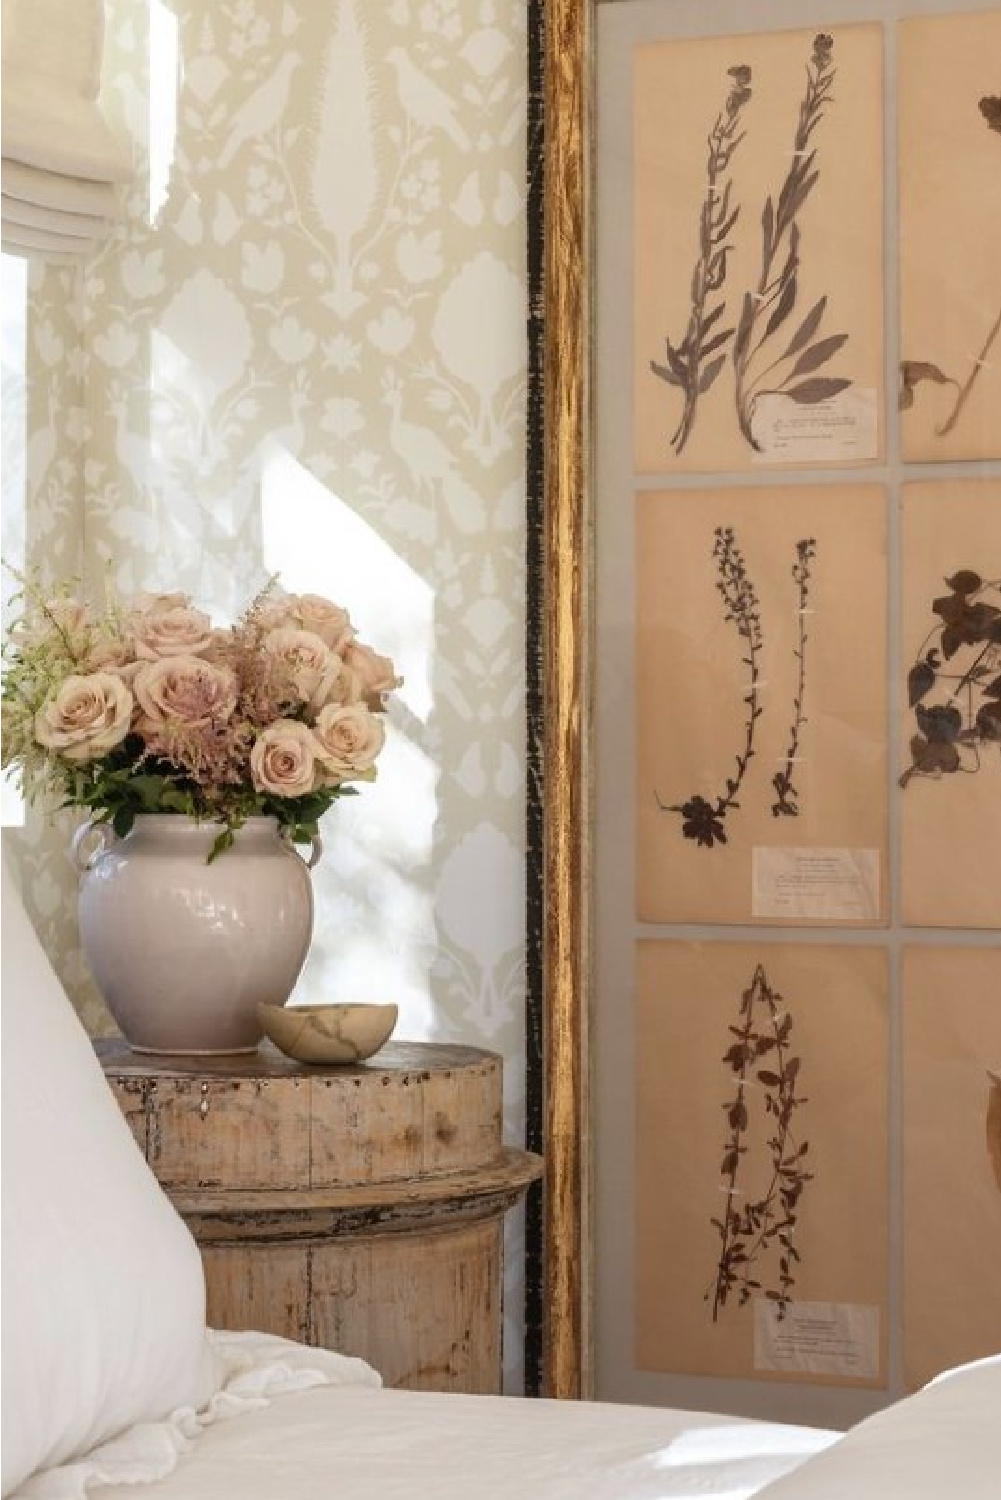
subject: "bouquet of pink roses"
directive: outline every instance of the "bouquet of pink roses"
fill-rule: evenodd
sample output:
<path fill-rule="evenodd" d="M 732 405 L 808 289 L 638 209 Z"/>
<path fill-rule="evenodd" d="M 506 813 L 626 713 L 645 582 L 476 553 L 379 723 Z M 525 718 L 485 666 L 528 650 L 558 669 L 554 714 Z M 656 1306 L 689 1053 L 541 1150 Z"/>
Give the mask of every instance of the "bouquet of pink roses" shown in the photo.
<path fill-rule="evenodd" d="M 4 642 L 2 765 L 16 768 L 27 800 L 58 796 L 62 806 L 89 808 L 124 837 L 138 814 L 174 813 L 223 824 L 212 856 L 231 845 L 234 832 L 250 816 L 274 816 L 293 839 L 308 840 L 316 833 L 317 821 L 335 800 L 376 777 L 376 762 L 385 742 L 385 695 L 401 683 L 390 660 L 359 641 L 346 610 L 315 594 L 284 594 L 269 584 L 231 628 L 218 628 L 184 593 L 142 594 L 95 612 L 65 587 L 50 596 L 28 585 L 22 597 L 23 609 Z"/>

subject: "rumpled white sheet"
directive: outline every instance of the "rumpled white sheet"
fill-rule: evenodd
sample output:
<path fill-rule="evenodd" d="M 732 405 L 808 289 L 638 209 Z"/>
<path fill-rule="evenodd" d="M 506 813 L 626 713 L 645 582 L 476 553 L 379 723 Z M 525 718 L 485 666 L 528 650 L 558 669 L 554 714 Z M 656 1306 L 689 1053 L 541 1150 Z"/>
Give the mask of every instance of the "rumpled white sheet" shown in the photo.
<path fill-rule="evenodd" d="M 207 1427 L 170 1475 L 137 1491 L 136 1500 L 668 1500 L 747 1500 L 772 1479 L 787 1473 L 837 1438 L 835 1433 L 665 1409 L 611 1404 L 389 1390 L 344 1385 L 303 1390 L 264 1409 Z M 88 1500 L 126 1500 L 120 1490 L 97 1484 Z M 79 1491 L 46 1491 L 46 1500 L 78 1495 Z"/>
<path fill-rule="evenodd" d="M 366 1362 L 261 1333 L 234 1333 L 209 1330 L 207 1336 L 220 1365 L 220 1386 L 207 1406 L 196 1413 L 192 1408 L 179 1408 L 162 1422 L 138 1424 L 77 1460 L 33 1475 L 15 1493 L 11 1500 L 83 1500 L 95 1486 L 149 1483 L 171 1474 L 181 1456 L 191 1452 L 194 1441 L 207 1428 L 223 1420 L 268 1407 L 274 1398 L 318 1386 L 351 1386 L 379 1388 L 382 1378 Z"/>

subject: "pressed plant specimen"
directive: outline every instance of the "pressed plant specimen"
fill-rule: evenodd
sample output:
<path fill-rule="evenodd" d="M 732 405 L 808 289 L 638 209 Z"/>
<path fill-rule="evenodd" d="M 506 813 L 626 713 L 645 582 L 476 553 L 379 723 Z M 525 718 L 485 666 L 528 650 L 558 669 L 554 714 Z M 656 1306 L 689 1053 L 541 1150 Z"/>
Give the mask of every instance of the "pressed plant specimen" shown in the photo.
<path fill-rule="evenodd" d="M 799 1142 L 793 1128 L 795 1114 L 808 1100 L 797 1092 L 801 1060 L 793 1051 L 793 1019 L 779 992 L 771 987 L 762 964 L 756 966 L 749 987 L 742 992 L 736 1023 L 727 1028 L 733 1039 L 721 1059 L 735 1079 L 735 1095 L 723 1104 L 728 1128 L 720 1167 L 726 1196 L 722 1215 L 710 1217 L 721 1243 L 714 1281 L 705 1295 L 715 1321 L 733 1293 L 741 1307 L 756 1293 L 778 1304 L 778 1315 L 783 1316 L 791 1300 L 800 1254 L 793 1240 L 805 1186 L 815 1175 L 806 1169 L 808 1141 Z M 768 1134 L 764 1144 L 769 1163 L 764 1191 L 753 1197 L 739 1185 L 743 1171 L 745 1181 L 752 1149 L 751 1124 L 760 1123 Z M 766 1259 L 774 1264 L 773 1284 L 767 1285 L 762 1264 Z"/>
<path fill-rule="evenodd" d="M 739 808 L 738 793 L 755 750 L 754 746 L 757 722 L 762 712 L 759 701 L 760 663 L 762 635 L 757 595 L 732 526 L 715 529 L 713 553 L 718 575 L 716 587 L 723 601 L 725 622 L 733 624 L 743 645 L 742 663 L 747 669 L 747 679 L 742 699 L 744 707 L 744 742 L 736 757 L 736 772 L 726 779 L 725 790 L 711 802 L 700 794 L 695 794 L 682 804 L 665 804 L 655 792 L 659 809 L 681 815 L 683 835 L 705 847 L 726 843 L 725 819 L 732 810 Z"/>
<path fill-rule="evenodd" d="M 911 763 L 899 778 L 900 787 L 906 787 L 915 775 L 936 777 L 962 772 L 975 773 L 981 769 L 982 755 L 993 744 L 1001 752 L 1001 577 L 986 581 L 973 569 L 961 569 L 944 581 L 950 592 L 932 600 L 932 610 L 939 621 L 923 640 L 907 678 L 909 706 L 915 711 L 916 729 L 909 742 Z"/>
<path fill-rule="evenodd" d="M 966 379 L 962 382 L 948 375 L 937 365 L 929 361 L 906 360 L 901 363 L 898 405 L 901 411 L 913 408 L 915 387 L 923 381 L 954 388 L 956 393 L 950 411 L 935 431 L 936 436 L 944 437 L 954 429 L 968 400 L 989 360 L 990 353 L 1001 331 L 1001 307 L 998 312 Z M 978 109 L 989 129 L 1001 135 L 1001 96 L 984 96 L 979 101 Z"/>
<path fill-rule="evenodd" d="M 830 398 L 852 385 L 850 379 L 815 375 L 848 342 L 846 333 L 817 338 L 828 306 L 826 295 L 813 304 L 789 339 L 785 326 L 797 307 L 801 258 L 801 233 L 797 219 L 819 180 L 818 150 L 810 141 L 833 98 L 831 90 L 836 74 L 833 58 L 833 37 L 818 33 L 806 70 L 807 84 L 800 106 L 791 164 L 777 198 L 767 196 L 762 215 L 762 248 L 760 272 L 754 289 L 745 292 L 733 345 L 736 414 L 742 435 L 753 449 L 762 449 L 752 429 L 756 404 L 763 395 L 779 394 L 805 406 Z"/>
<path fill-rule="evenodd" d="M 806 650 L 808 638 L 809 590 L 811 575 L 811 565 L 816 554 L 816 539 L 806 538 L 796 542 L 796 559 L 791 571 L 798 590 L 798 643 L 793 654 L 798 663 L 796 688 L 793 701 L 793 716 L 784 765 L 771 779 L 777 796 L 770 809 L 774 816 L 799 816 L 798 792 L 793 779 L 803 727 L 807 724 L 804 709 L 806 686 Z"/>
<path fill-rule="evenodd" d="M 686 332 L 677 347 L 665 337 L 665 362 L 651 361 L 651 372 L 684 393 L 684 405 L 679 423 L 669 442 L 680 455 L 693 429 L 700 397 L 712 387 L 726 362 L 726 349 L 735 329 L 717 327 L 725 312 L 725 300 L 720 294 L 726 278 L 727 257 L 733 247 L 728 239 L 740 216 L 740 205 L 731 206 L 732 180 L 726 173 L 744 134 L 741 128 L 741 111 L 751 97 L 751 69 L 744 64 L 727 69 L 731 82 L 729 94 L 710 131 L 707 144 L 706 187 L 699 218 L 698 254 L 691 280 L 691 306 Z"/>

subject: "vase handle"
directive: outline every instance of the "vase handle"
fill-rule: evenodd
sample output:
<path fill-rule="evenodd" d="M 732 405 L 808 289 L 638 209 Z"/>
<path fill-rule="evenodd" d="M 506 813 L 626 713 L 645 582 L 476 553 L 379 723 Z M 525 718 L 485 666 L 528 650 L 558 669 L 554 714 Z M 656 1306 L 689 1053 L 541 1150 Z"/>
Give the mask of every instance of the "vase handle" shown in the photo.
<path fill-rule="evenodd" d="M 99 856 L 105 852 L 118 838 L 110 824 L 89 818 L 77 829 L 72 839 L 71 848 L 72 857 L 78 871 L 81 875 L 91 869 Z M 93 835 L 98 841 L 97 845 L 89 853 L 84 851 L 84 844 Z"/>
<path fill-rule="evenodd" d="M 310 853 L 306 863 L 307 869 L 312 870 L 319 862 L 323 854 L 323 843 L 320 834 L 316 833 L 311 836 L 310 845 Z"/>
<path fill-rule="evenodd" d="M 281 836 L 291 850 L 301 857 L 308 870 L 312 870 L 319 862 L 324 851 L 322 839 L 318 832 L 310 836 L 310 852 L 308 858 L 300 852 L 299 845 L 290 838 L 287 831 L 283 830 Z"/>

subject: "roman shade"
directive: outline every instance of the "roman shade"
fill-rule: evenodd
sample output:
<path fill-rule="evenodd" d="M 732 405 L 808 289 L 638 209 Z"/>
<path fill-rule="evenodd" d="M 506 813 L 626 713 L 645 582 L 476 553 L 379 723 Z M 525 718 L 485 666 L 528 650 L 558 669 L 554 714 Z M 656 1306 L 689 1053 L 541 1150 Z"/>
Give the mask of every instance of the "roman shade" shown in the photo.
<path fill-rule="evenodd" d="M 72 261 L 85 258 L 110 231 L 117 212 L 116 186 L 132 176 L 130 153 L 109 127 L 98 102 L 104 39 L 103 0 L 2 0 L 2 239 L 4 251 L 47 261 Z"/>

